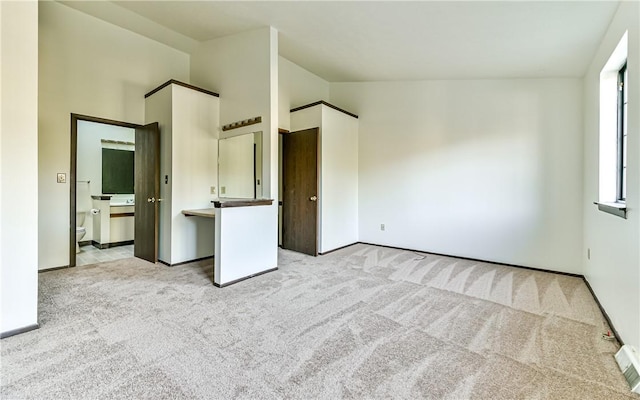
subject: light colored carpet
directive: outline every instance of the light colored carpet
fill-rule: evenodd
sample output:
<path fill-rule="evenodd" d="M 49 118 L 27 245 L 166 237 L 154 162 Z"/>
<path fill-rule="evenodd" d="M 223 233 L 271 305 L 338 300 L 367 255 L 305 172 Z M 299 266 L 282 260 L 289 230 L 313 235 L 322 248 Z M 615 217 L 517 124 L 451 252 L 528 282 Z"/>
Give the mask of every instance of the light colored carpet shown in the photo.
<path fill-rule="evenodd" d="M 584 282 L 580 278 L 360 244 L 317 258 L 280 250 L 279 270 L 221 289 L 213 287 L 211 260 L 170 268 L 130 259 L 39 274 L 41 329 L 1 340 L 1 398 L 72 399 L 178 399 L 182 398 L 227 399 L 394 398 L 475 399 L 635 399 L 612 358 L 619 345 L 599 338 L 606 324 Z"/>

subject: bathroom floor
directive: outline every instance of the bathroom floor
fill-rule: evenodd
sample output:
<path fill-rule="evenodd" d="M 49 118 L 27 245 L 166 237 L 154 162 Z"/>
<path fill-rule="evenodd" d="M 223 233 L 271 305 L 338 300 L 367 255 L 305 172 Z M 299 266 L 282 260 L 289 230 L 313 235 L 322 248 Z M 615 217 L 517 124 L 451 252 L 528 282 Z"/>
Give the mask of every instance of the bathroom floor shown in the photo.
<path fill-rule="evenodd" d="M 133 257 L 134 255 L 134 244 L 129 245 L 113 247 L 107 249 L 101 250 L 89 244 L 80 247 L 81 252 L 76 254 L 76 266 L 79 266 L 103 262 L 116 260 Z"/>

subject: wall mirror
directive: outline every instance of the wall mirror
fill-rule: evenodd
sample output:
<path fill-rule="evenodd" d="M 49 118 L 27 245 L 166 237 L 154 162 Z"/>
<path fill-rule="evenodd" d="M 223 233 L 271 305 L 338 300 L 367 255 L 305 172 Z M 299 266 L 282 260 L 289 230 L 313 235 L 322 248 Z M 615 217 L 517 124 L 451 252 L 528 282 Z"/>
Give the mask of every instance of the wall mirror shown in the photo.
<path fill-rule="evenodd" d="M 234 198 L 262 198 L 262 131 L 220 139 L 219 141 L 218 152 L 218 175 L 219 197 Z"/>

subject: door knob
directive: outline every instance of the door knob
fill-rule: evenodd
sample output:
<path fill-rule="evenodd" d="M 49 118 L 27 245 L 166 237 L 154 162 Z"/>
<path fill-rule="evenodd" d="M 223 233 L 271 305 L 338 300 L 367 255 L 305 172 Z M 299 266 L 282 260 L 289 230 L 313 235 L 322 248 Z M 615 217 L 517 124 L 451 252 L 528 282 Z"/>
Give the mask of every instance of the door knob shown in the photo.
<path fill-rule="evenodd" d="M 315 196 L 310 197 L 309 200 L 312 201 L 317 201 L 317 196 L 313 195 Z"/>
<path fill-rule="evenodd" d="M 150 203 L 155 203 L 156 199 L 153 197 L 149 198 L 146 200 Z"/>

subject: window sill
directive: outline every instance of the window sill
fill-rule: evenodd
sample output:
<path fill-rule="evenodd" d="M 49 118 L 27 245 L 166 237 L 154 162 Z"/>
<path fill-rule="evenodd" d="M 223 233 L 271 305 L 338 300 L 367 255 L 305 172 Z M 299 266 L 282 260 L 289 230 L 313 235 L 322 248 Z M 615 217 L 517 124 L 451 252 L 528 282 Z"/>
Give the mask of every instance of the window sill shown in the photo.
<path fill-rule="evenodd" d="M 599 211 L 601 211 L 626 219 L 627 209 L 625 203 L 606 202 L 594 202 L 594 204 L 598 206 Z"/>

